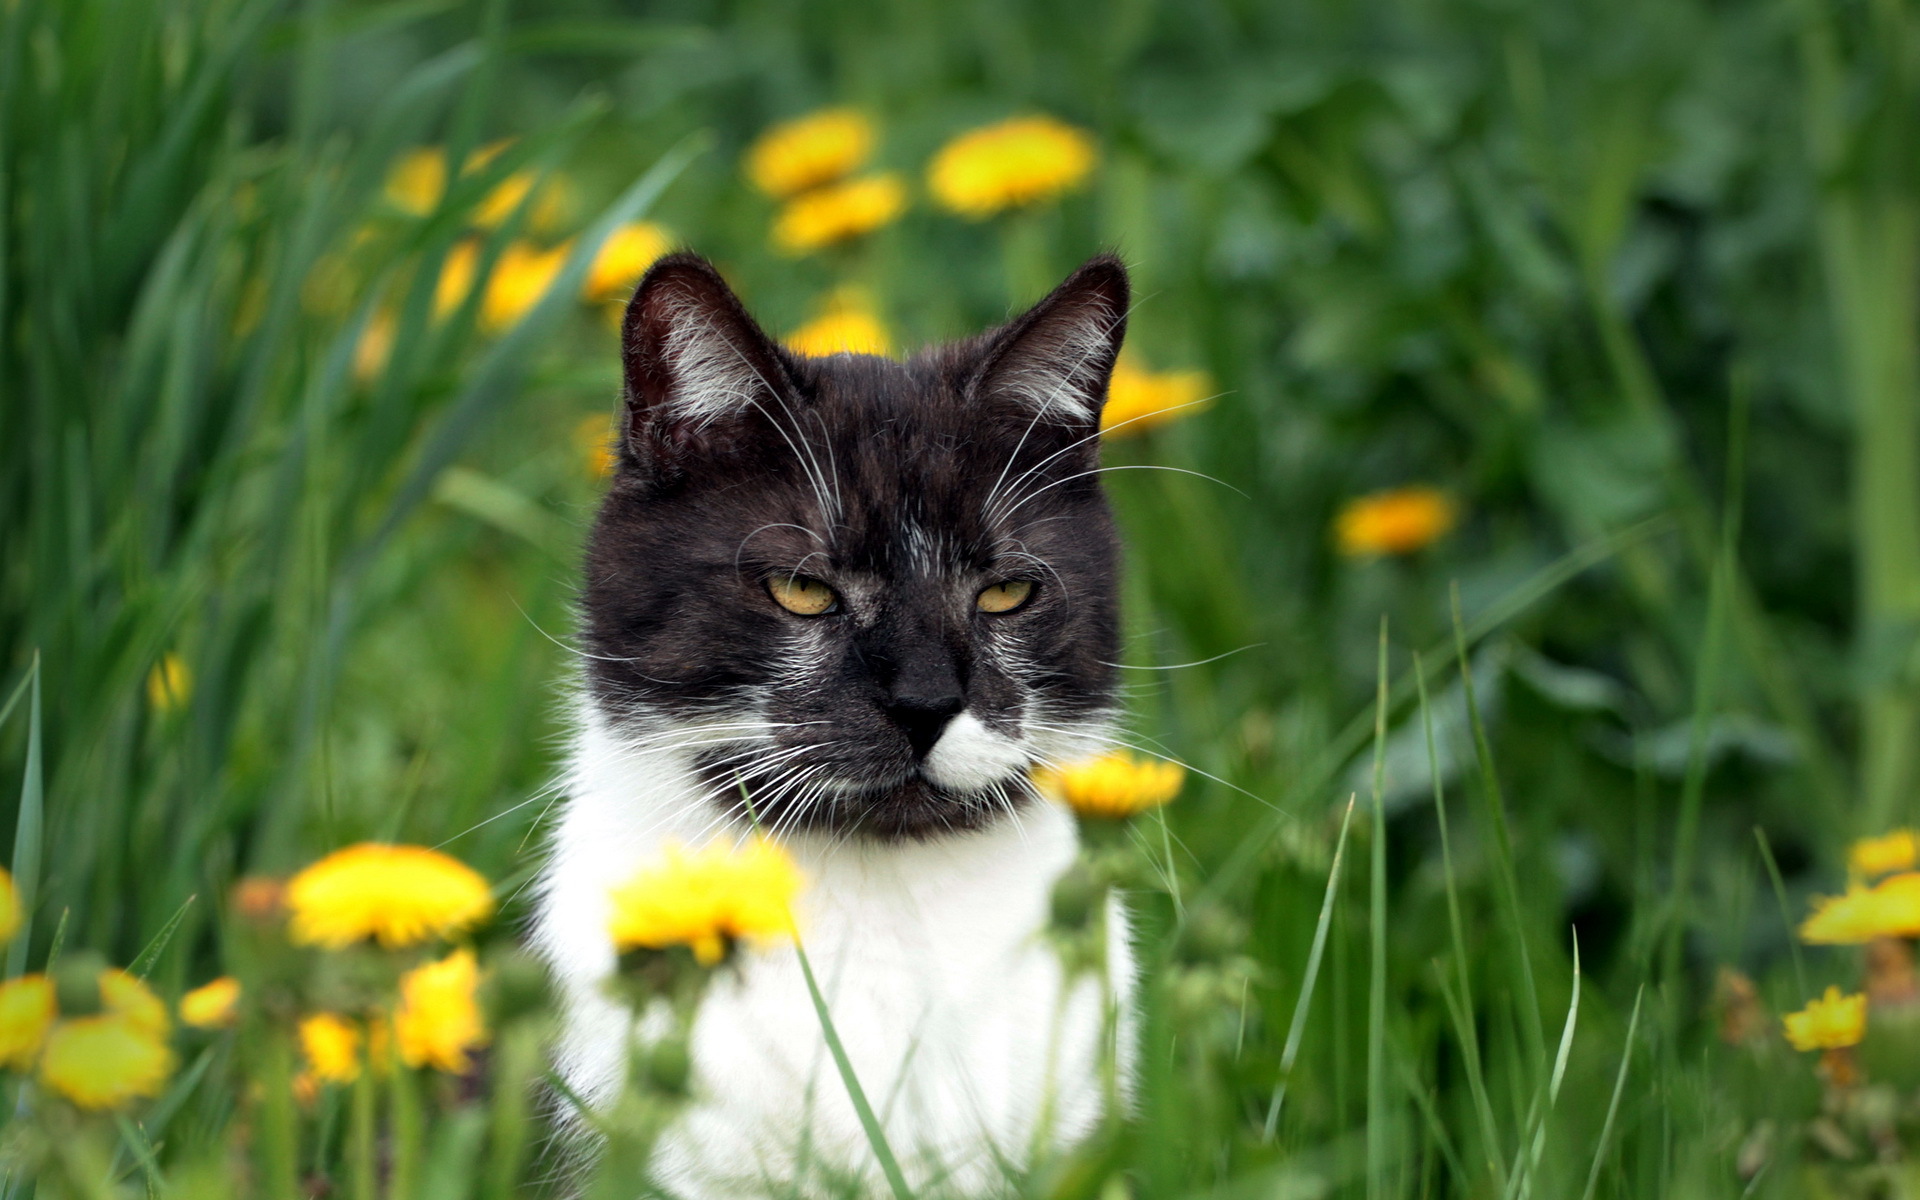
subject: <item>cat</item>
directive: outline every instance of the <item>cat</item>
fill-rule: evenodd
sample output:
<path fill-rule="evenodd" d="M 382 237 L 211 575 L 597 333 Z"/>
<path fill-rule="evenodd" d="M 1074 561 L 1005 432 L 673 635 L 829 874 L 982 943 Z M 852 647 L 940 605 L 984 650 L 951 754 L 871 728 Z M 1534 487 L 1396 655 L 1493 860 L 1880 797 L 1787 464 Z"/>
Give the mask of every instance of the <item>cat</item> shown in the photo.
<path fill-rule="evenodd" d="M 1109 903 L 1107 978 L 1065 971 L 1046 934 L 1053 883 L 1078 853 L 1073 816 L 1034 793 L 1029 770 L 1099 752 L 1115 715 L 1118 542 L 1098 474 L 1100 414 L 1126 325 L 1130 280 L 1116 257 L 1092 258 L 1031 309 L 997 329 L 900 360 L 861 354 L 801 357 L 767 336 L 709 262 L 680 252 L 660 260 L 639 283 L 622 320 L 625 405 L 613 477 L 588 541 L 581 601 L 584 672 L 564 799 L 541 880 L 532 940 L 555 974 L 565 1010 L 556 1066 L 575 1094 L 594 1106 L 618 1096 L 627 1067 L 628 1013 L 606 998 L 608 893 L 673 840 L 692 845 L 759 827 L 792 852 L 807 880 L 797 924 L 852 1067 L 914 1188 L 976 1195 L 1087 1134 L 1117 1093 L 1106 1064 L 1121 1062 L 1132 971 L 1124 911 Z M 676 1195 L 761 1195 L 817 1166 L 879 1190 L 875 1158 L 831 1057 L 792 946 L 755 948 L 711 984 L 691 1036 L 692 1101 L 656 1149 L 653 1171 Z"/>

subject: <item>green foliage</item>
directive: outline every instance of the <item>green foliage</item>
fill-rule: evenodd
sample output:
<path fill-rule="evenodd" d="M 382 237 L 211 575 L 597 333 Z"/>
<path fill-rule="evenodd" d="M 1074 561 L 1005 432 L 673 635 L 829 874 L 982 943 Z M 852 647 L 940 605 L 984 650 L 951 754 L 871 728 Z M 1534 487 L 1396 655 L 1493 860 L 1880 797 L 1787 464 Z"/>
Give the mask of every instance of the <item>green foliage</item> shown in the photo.
<path fill-rule="evenodd" d="M 550 18 L 525 5 L 17 0 L 0 10 L 0 380 L 0 779 L 23 778 L 11 860 L 33 912 L 8 965 L 40 965 L 58 937 L 142 966 L 168 995 L 217 973 L 240 941 L 224 900 L 233 884 L 368 836 L 444 845 L 514 893 L 530 875 L 555 758 L 577 544 L 595 496 L 575 429 L 615 403 L 615 337 L 574 295 L 600 235 L 643 211 L 719 262 L 772 329 L 788 332 L 853 284 L 906 345 L 976 330 L 1106 246 L 1136 268 L 1132 348 L 1151 368 L 1203 368 L 1221 393 L 1210 408 L 1108 448 L 1109 481 L 1127 535 L 1131 738 L 1192 765 L 1187 795 L 1138 835 L 1164 886 L 1136 897 L 1146 985 L 1135 1136 L 1109 1136 L 1024 1191 L 1095 1196 L 1122 1170 L 1136 1195 L 1865 1195 L 1914 1184 L 1822 1131 L 1814 1070 L 1777 1043 L 1721 1046 L 1708 1007 L 1717 966 L 1748 972 L 1775 1011 L 1807 997 L 1788 927 L 1812 888 L 1835 888 L 1844 839 L 1920 818 L 1920 360 L 1915 359 L 1920 18 L 1906 2 L 1513 4 L 1495 0 L 1058 4 L 671 3 L 642 18 L 593 0 Z M 290 1195 L 311 1174 L 373 1194 L 373 1106 L 417 1123 L 395 1172 L 450 1196 L 551 1179 L 523 1090 L 357 1089 L 319 1132 L 286 1098 L 293 1049 L 269 1039 L 250 1064 L 268 1093 L 253 1148 L 257 1194 Z M 881 117 L 877 163 L 916 182 L 908 214 L 857 244 L 794 260 L 768 245 L 775 205 L 744 184 L 738 155 L 768 123 L 833 103 Z M 1089 185 L 1058 202 L 974 224 L 940 212 L 917 182 L 952 133 L 1031 110 L 1089 129 L 1102 156 Z M 498 330 L 475 295 L 442 311 L 435 287 L 495 187 L 520 171 L 568 185 L 568 265 L 540 305 Z M 191 1193 L 241 1194 L 205 1157 L 235 1117 L 232 1052 L 209 1046 L 134 1132 L 58 1152 Z M 1412 482 L 1445 488 L 1464 514 L 1458 530 L 1412 555 L 1341 555 L 1330 528 L 1353 497 Z M 442 144 L 454 159 L 503 137 L 515 140 L 416 214 L 382 190 L 404 152 Z M 474 242 L 481 274 L 539 227 L 532 198 Z M 538 1036 L 522 1030 L 497 1048 L 502 1079 L 534 1078 Z M 172 654 L 191 683 L 156 704 L 149 677 Z M 1808 953 L 1811 983 L 1849 977 L 1832 953 Z M 393 350 L 364 363 L 365 331 L 385 322 Z"/>

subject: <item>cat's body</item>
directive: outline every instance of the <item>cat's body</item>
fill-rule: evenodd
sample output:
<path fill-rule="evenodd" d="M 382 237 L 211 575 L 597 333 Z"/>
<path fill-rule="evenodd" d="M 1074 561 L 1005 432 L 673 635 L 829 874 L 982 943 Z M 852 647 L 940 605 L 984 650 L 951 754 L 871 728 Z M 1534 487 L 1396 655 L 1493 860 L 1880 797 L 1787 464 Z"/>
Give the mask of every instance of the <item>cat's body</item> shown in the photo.
<path fill-rule="evenodd" d="M 977 1194 L 1085 1133 L 1112 1098 L 1116 1019 L 1131 990 L 1123 914 L 1111 912 L 1107 978 L 1066 975 L 1047 935 L 1052 884 L 1077 854 L 1072 817 L 1032 794 L 1028 769 L 1097 751 L 1112 715 L 1116 547 L 1097 479 L 1098 414 L 1124 325 L 1127 281 L 1116 261 L 1095 260 L 1024 317 L 994 332 L 899 363 L 862 356 L 802 360 L 774 346 L 705 263 L 675 255 L 648 274 L 630 306 L 624 331 L 629 404 L 619 469 L 590 544 L 583 604 L 588 651 L 578 730 L 533 937 L 560 982 L 567 1015 L 558 1064 L 574 1090 L 596 1105 L 618 1094 L 629 1059 L 628 1017 L 600 989 L 615 960 L 606 932 L 610 890 L 671 844 L 740 837 L 755 823 L 789 847 L 806 877 L 798 927 L 850 1061 L 911 1181 L 923 1190 Z M 756 1195 L 798 1177 L 817 1190 L 849 1172 L 875 1187 L 873 1158 L 790 947 L 749 952 L 709 988 L 692 1035 L 693 1101 L 659 1148 L 655 1166 L 682 1196 Z"/>

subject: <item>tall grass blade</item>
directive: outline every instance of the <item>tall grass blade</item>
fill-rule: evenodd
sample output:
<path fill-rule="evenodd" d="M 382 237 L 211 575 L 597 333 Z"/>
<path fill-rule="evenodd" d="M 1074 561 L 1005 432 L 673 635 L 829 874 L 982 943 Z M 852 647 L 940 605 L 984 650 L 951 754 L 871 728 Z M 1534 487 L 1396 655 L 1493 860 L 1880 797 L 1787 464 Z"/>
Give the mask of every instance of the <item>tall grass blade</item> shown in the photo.
<path fill-rule="evenodd" d="M 1802 996 L 1810 995 L 1804 959 L 1799 938 L 1793 934 L 1797 926 L 1790 909 L 1783 879 L 1765 831 L 1756 825 L 1753 832 L 1784 927 L 1788 932 L 1788 943 L 1795 974 L 1798 994 Z"/>
<path fill-rule="evenodd" d="M 1297 997 L 1279 1067 L 1279 1073 L 1263 1125 L 1262 1141 L 1270 1143 L 1275 1135 L 1289 1079 L 1298 1054 L 1331 927 L 1344 855 L 1357 798 L 1350 797 L 1338 835 L 1324 896 L 1300 991 Z"/>
<path fill-rule="evenodd" d="M 42 749 L 41 660 L 36 652 L 29 668 L 30 697 L 25 767 L 15 833 L 11 870 L 23 919 L 8 948 L 7 975 L 15 978 L 24 971 L 29 953 L 35 903 L 38 897 L 44 817 L 44 790 Z"/>
<path fill-rule="evenodd" d="M 795 948 L 805 981 L 828 1048 L 869 1144 L 879 1163 L 895 1200 L 912 1200 L 912 1194 L 876 1116 L 858 1079 L 838 1033 L 803 946 L 796 939 Z"/>
<path fill-rule="evenodd" d="M 1582 1200 L 1592 1200 L 1596 1194 L 1624 1092 L 1637 1032 L 1646 986 L 1642 984 L 1637 990 L 1613 1090 L 1595 1150 L 1594 1156 Z"/>
<path fill-rule="evenodd" d="M 147 977 L 170 942 L 184 919 L 197 900 L 197 894 L 189 896 L 148 944 L 132 962 L 128 969 L 129 973 L 143 979 Z"/>
<path fill-rule="evenodd" d="M 1378 1200 L 1387 1192 L 1388 1138 L 1385 1038 L 1387 949 L 1386 822 L 1383 798 L 1388 697 L 1388 621 L 1383 614 L 1379 629 L 1376 689 L 1375 742 L 1372 775 L 1372 839 L 1370 861 L 1370 964 L 1368 1009 L 1367 1188 L 1370 1200 Z"/>

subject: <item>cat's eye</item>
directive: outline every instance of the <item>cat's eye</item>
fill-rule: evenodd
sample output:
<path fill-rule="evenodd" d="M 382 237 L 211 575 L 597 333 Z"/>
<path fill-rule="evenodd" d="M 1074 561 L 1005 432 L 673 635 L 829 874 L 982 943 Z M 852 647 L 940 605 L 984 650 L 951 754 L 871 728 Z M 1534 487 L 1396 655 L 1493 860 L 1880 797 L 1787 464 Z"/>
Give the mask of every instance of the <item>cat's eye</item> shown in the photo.
<path fill-rule="evenodd" d="M 831 587 L 821 581 L 803 576 L 795 575 L 770 579 L 767 583 L 768 592 L 777 604 L 796 615 L 809 616 L 825 615 L 836 610 L 838 606 L 838 597 Z"/>
<path fill-rule="evenodd" d="M 1025 580 L 1007 580 L 984 588 L 976 597 L 976 606 L 979 611 L 992 614 L 1002 614 L 1009 613 L 1023 606 L 1030 599 L 1033 592 L 1033 583 Z"/>

